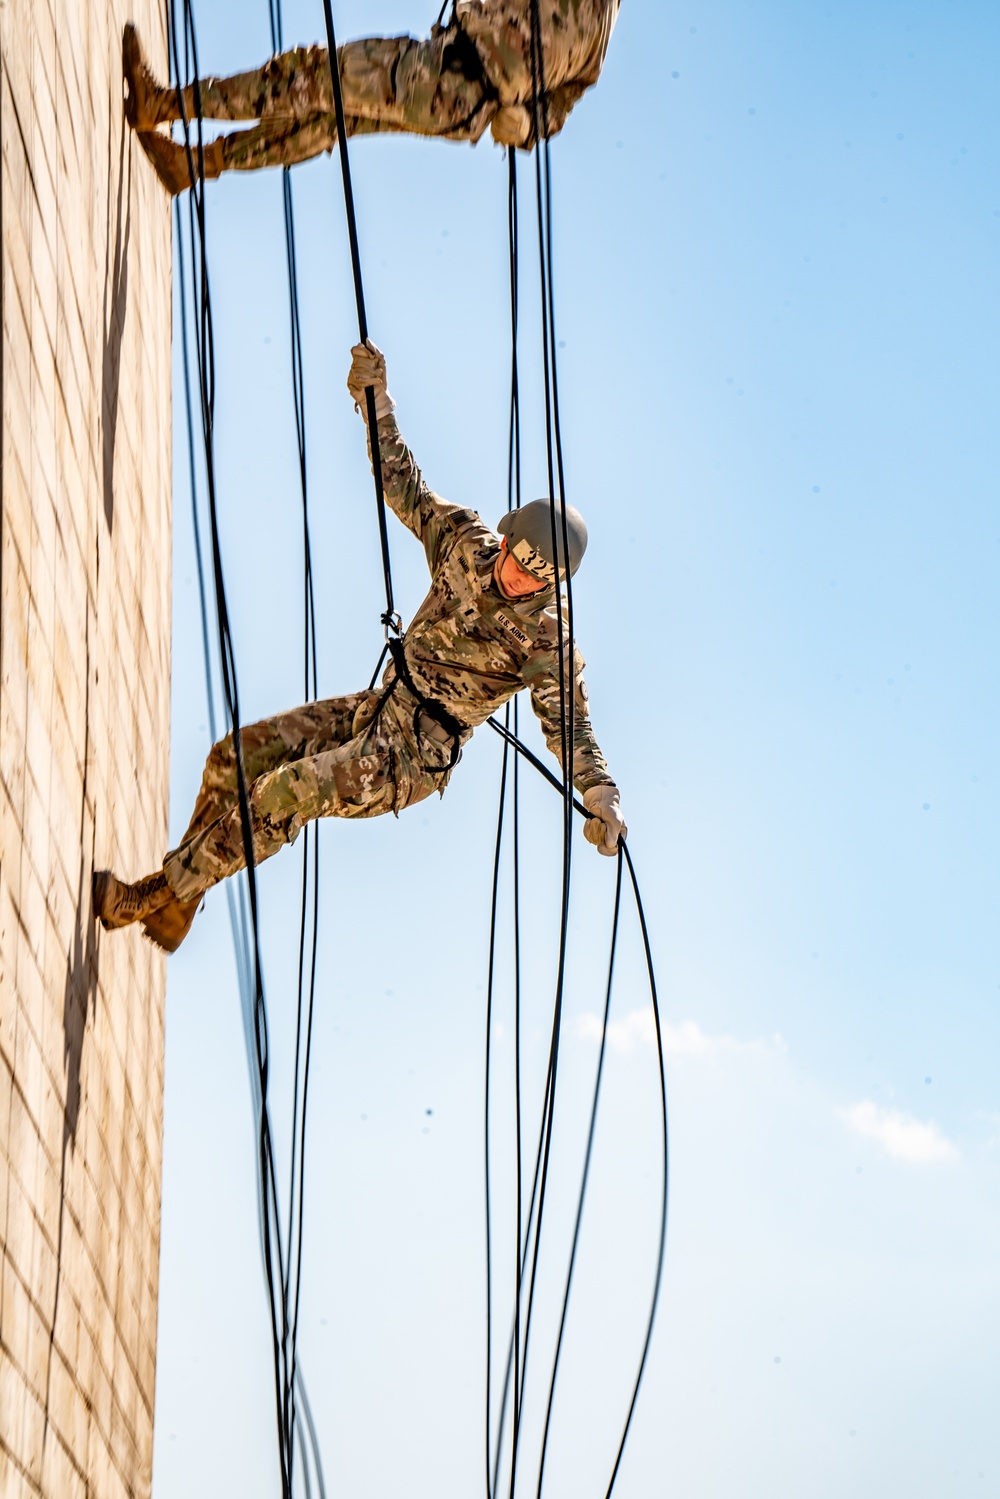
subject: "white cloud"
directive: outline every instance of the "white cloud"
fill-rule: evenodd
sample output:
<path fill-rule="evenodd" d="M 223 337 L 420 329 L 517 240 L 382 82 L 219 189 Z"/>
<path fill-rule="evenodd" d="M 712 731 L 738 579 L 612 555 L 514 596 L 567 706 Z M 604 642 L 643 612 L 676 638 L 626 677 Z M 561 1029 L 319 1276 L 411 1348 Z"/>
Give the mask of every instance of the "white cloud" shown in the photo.
<path fill-rule="evenodd" d="M 956 1159 L 958 1155 L 957 1148 L 941 1131 L 938 1125 L 932 1121 L 925 1123 L 898 1110 L 881 1107 L 871 1100 L 864 1100 L 849 1108 L 836 1111 L 852 1131 L 864 1138 L 877 1141 L 891 1158 L 918 1163 L 934 1163 Z"/>
<path fill-rule="evenodd" d="M 744 1042 L 726 1034 L 713 1036 L 705 1032 L 691 1019 L 676 1024 L 662 1023 L 662 1037 L 665 1054 L 669 1057 L 698 1057 L 712 1059 L 723 1053 L 745 1053 L 784 1052 L 785 1046 L 780 1036 L 775 1036 L 770 1044 L 758 1041 Z M 630 1054 L 638 1046 L 655 1047 L 655 1028 L 651 1006 L 631 1011 L 620 1019 L 609 1021 L 607 1032 L 608 1045 L 616 1052 Z M 577 1033 L 581 1038 L 600 1042 L 602 1028 L 600 1016 L 591 1013 L 581 1017 L 577 1024 Z"/>
<path fill-rule="evenodd" d="M 655 1028 L 652 1009 L 631 1010 L 623 1019 L 609 1021 L 607 1032 L 608 1045 L 614 1050 L 621 1053 L 631 1053 L 638 1045 L 655 1046 Z M 577 1023 L 578 1035 L 584 1039 L 600 1041 L 602 1030 L 601 1018 L 595 1014 L 589 1013 L 581 1017 Z"/>

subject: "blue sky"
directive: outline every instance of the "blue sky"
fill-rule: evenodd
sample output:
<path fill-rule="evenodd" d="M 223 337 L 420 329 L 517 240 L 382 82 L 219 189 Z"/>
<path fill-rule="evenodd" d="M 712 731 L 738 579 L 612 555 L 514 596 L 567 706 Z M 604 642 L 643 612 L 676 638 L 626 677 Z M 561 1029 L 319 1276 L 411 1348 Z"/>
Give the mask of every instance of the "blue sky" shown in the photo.
<path fill-rule="evenodd" d="M 997 164 L 996 11 L 983 3 L 692 3 L 682 8 L 625 0 L 602 79 L 553 146 L 557 314 L 569 498 L 586 514 L 592 543 L 574 595 L 596 731 L 619 783 L 651 923 L 667 1033 L 672 1139 L 671 1214 L 663 1304 L 619 1494 L 707 1499 L 868 1499 L 1000 1493 L 996 1424 L 1000 1128 L 997 895 Z M 484 1348 L 481 1111 L 487 914 L 499 752 L 480 734 L 442 800 L 375 823 L 322 827 L 323 937 L 310 1140 L 302 1346 L 330 1479 L 346 1492 L 459 1499 L 480 1485 Z M 257 1248 L 252 1122 L 225 901 L 216 891 L 169 969 L 163 1223 L 154 1495 L 277 1491 L 266 1308 Z M 371 331 L 386 353 L 400 424 L 434 488 L 495 520 L 505 507 L 508 361 L 505 160 L 495 148 L 384 138 L 352 150 Z M 223 179 L 208 192 L 218 369 L 218 459 L 226 568 L 247 721 L 301 700 L 301 580 L 279 177 L 274 173 Z M 598 1148 L 545 1486 L 553 1499 L 603 1493 L 641 1336 L 656 1239 L 656 1085 L 634 929 L 630 926 L 616 998 Z M 381 575 L 364 433 L 343 386 L 356 329 L 337 165 L 326 157 L 295 171 L 323 695 L 366 684 L 380 646 Z M 561 1109 L 539 1343 L 549 1331 L 585 1120 L 613 873 L 579 838 Z M 184 828 L 208 746 L 178 365 L 176 369 L 172 838 Z M 558 808 L 547 788 L 528 786 L 528 1075 L 537 1083 L 548 1023 L 558 890 Z M 280 1135 L 292 1041 L 299 854 L 285 853 L 260 874 Z M 199 5 L 203 70 L 235 71 L 267 56 L 267 6 Z M 544 490 L 528 164 L 522 164 L 526 494 Z M 423 30 L 433 18 L 406 5 L 341 3 L 338 35 Z M 391 550 L 404 618 L 426 587 L 421 549 L 396 525 Z M 323 7 L 286 4 L 286 37 L 317 40 Z M 497 1034 L 500 1085 L 509 1081 L 510 1026 Z"/>

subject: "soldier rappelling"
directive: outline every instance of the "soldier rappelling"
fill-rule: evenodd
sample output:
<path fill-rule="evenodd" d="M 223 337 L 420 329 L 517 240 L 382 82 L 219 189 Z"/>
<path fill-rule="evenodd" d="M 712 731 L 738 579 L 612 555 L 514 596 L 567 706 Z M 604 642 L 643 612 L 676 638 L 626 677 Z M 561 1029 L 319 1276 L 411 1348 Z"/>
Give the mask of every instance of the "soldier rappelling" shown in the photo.
<path fill-rule="evenodd" d="M 242 756 L 249 797 L 255 864 L 294 840 L 305 823 L 323 816 L 362 818 L 398 811 L 446 788 L 462 747 L 478 725 L 525 687 L 549 748 L 562 759 L 563 716 L 560 677 L 573 695 L 572 779 L 590 815 L 583 832 L 602 854 L 614 855 L 625 829 L 618 792 L 591 729 L 582 659 L 570 637 L 565 602 L 558 608 L 556 580 L 576 573 L 588 541 L 583 519 L 569 505 L 553 526 L 550 501 L 537 500 L 505 515 L 494 533 L 474 510 L 444 501 L 428 487 L 397 426 L 382 353 L 371 343 L 355 345 L 347 389 L 364 414 L 366 387 L 373 387 L 385 498 L 397 516 L 423 544 L 431 576 L 431 588 L 402 640 L 394 640 L 381 688 L 305 705 L 241 729 Z M 161 871 L 130 885 L 108 872 L 94 873 L 93 909 L 107 930 L 140 922 L 150 939 L 173 952 L 187 933 L 206 889 L 245 866 L 234 742 L 230 734 L 208 756 L 192 819 L 180 844 L 165 857 Z"/>
<path fill-rule="evenodd" d="M 532 58 L 532 9 L 536 11 L 544 86 L 538 114 L 549 137 L 558 133 L 578 99 L 598 81 L 621 0 L 455 0 L 448 25 L 434 25 L 430 39 L 374 37 L 352 41 L 338 48 L 348 135 L 400 132 L 476 143 L 488 128 L 498 144 L 531 149 L 536 139 Z M 127 117 L 165 187 L 173 195 L 191 186 L 188 151 L 156 127 L 200 114 L 206 119 L 252 123 L 250 128 L 220 136 L 204 146 L 204 176 L 215 179 L 224 171 L 292 165 L 333 149 L 337 139 L 329 52 L 318 45 L 275 54 L 263 67 L 224 78 L 207 77 L 182 89 L 161 85 L 149 70 L 135 26 L 128 24 L 122 38 Z"/>

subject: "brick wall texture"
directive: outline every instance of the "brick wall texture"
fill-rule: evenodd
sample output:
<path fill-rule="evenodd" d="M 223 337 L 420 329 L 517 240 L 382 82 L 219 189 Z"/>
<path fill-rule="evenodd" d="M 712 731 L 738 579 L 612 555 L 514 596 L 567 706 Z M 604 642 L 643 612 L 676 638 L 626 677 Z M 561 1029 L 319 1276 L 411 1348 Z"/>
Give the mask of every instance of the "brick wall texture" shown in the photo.
<path fill-rule="evenodd" d="M 166 68 L 165 25 L 160 0 L 0 0 L 0 227 L 2 231 L 2 544 L 0 548 L 0 1497 L 147 1495 L 151 1484 L 162 1128 L 164 958 L 135 933 L 99 934 L 90 917 L 90 871 L 109 866 L 131 878 L 158 866 L 166 845 L 170 598 L 170 208 L 123 122 L 120 56 L 122 23 L 135 18 L 157 68 Z"/>

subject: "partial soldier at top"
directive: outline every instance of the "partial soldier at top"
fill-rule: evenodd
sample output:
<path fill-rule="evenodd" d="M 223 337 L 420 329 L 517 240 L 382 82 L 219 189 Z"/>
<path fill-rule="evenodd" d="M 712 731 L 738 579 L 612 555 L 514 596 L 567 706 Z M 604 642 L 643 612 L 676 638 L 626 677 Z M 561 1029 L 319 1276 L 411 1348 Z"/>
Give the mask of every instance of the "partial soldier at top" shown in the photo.
<path fill-rule="evenodd" d="M 600 75 L 621 0 L 455 0 L 448 25 L 435 24 L 429 39 L 372 37 L 349 42 L 338 48 L 348 136 L 399 131 L 476 143 L 489 126 L 494 141 L 504 146 L 532 149 L 536 139 L 532 58 L 532 11 L 535 7 L 542 42 L 540 125 L 550 138 L 561 129 L 574 105 Z M 226 78 L 199 79 L 200 108 L 204 119 L 258 123 L 210 142 L 204 149 L 205 177 L 216 178 L 224 171 L 292 165 L 333 149 L 337 135 L 329 52 L 315 45 L 275 54 L 264 66 Z M 181 90 L 158 83 L 147 64 L 135 26 L 129 23 L 122 38 L 127 117 L 165 187 L 173 195 L 191 186 L 187 150 L 156 127 L 198 114 L 194 83 Z"/>

